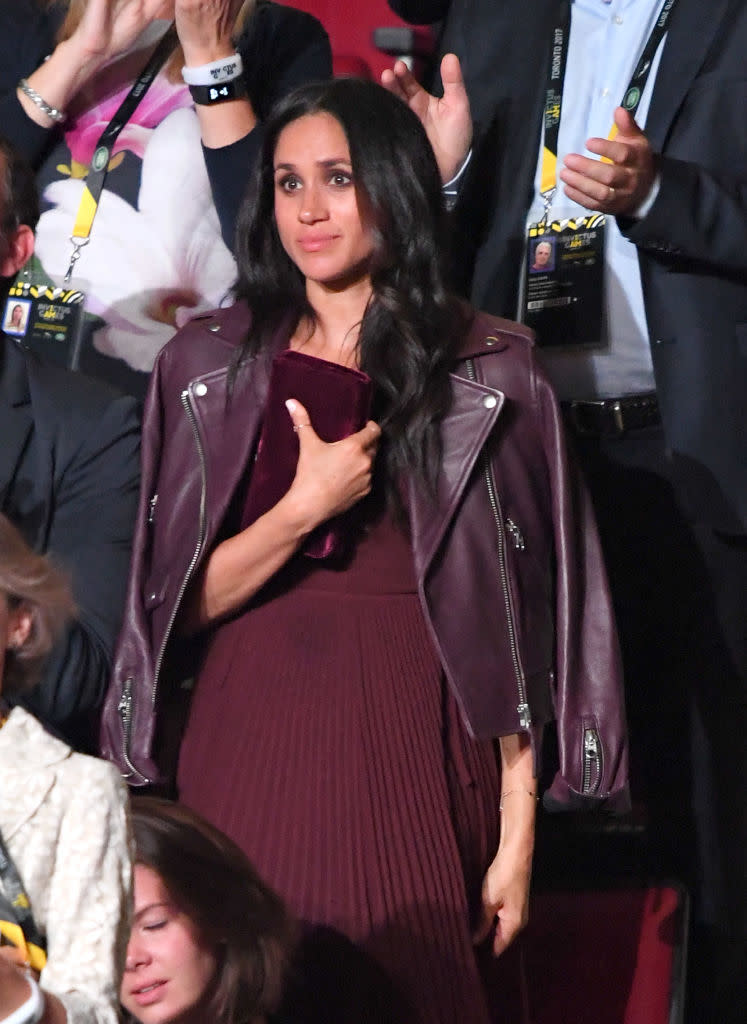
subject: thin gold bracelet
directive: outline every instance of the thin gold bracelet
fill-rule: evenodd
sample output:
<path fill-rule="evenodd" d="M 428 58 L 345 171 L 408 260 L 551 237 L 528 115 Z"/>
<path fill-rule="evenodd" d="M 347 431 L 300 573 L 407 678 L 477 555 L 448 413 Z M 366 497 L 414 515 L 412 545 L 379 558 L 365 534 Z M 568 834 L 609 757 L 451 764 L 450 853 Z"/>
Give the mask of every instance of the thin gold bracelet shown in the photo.
<path fill-rule="evenodd" d="M 524 793 L 536 801 L 540 800 L 537 793 L 524 788 L 515 788 L 501 793 L 499 808 L 499 812 L 503 812 L 503 802 L 506 797 L 514 793 Z"/>

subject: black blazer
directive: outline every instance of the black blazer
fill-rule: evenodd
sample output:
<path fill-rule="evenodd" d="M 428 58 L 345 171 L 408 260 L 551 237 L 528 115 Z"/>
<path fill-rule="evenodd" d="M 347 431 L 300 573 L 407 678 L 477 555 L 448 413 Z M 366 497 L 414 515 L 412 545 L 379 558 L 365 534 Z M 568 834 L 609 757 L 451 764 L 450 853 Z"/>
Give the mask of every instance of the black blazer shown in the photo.
<path fill-rule="evenodd" d="M 13 521 L 36 550 L 49 553 L 70 575 L 79 616 L 53 654 L 42 682 L 22 703 L 76 746 L 90 746 L 92 713 L 99 708 L 110 672 L 111 655 L 121 620 L 139 488 L 139 416 L 136 402 L 82 376 L 41 362 L 5 335 L 0 335 L 0 510 Z"/>
<path fill-rule="evenodd" d="M 649 213 L 639 221 L 621 220 L 620 228 L 637 246 L 656 381 L 667 440 L 673 450 L 694 510 L 718 527 L 737 534 L 747 531 L 747 461 L 744 443 L 744 417 L 747 406 L 747 76 L 747 4 L 742 0 L 680 0 L 672 19 L 655 84 L 645 131 L 661 158 L 661 190 Z M 445 17 L 440 52 L 456 52 L 462 60 L 476 127 L 474 159 L 458 206 L 457 263 L 462 269 L 461 284 L 477 306 L 503 316 L 515 316 L 526 214 L 531 200 L 541 126 L 543 93 L 553 25 L 564 0 L 389 0 L 396 12 L 417 22 Z"/>

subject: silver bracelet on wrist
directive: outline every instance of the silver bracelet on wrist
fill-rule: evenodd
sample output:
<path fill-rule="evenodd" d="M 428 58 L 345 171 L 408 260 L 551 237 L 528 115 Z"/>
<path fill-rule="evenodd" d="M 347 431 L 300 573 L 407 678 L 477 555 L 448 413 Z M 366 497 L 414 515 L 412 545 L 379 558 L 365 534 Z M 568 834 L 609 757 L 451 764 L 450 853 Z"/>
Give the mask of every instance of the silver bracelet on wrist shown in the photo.
<path fill-rule="evenodd" d="M 43 98 L 28 82 L 24 77 L 18 82 L 18 89 L 26 96 L 48 117 L 57 124 L 63 123 L 66 117 L 64 112 L 46 102 Z"/>

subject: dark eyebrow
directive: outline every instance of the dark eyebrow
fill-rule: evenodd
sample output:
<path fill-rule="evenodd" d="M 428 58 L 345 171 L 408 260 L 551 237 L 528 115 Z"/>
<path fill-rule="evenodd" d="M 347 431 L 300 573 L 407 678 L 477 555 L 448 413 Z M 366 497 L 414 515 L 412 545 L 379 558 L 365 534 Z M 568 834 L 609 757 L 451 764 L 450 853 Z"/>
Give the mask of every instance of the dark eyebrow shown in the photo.
<path fill-rule="evenodd" d="M 338 158 L 333 158 L 317 161 L 317 165 L 326 168 L 332 168 L 336 166 L 344 166 L 352 168 L 351 161 L 347 158 L 340 157 Z M 275 166 L 275 171 L 282 170 L 292 171 L 296 169 L 296 165 L 289 163 L 282 163 Z"/>

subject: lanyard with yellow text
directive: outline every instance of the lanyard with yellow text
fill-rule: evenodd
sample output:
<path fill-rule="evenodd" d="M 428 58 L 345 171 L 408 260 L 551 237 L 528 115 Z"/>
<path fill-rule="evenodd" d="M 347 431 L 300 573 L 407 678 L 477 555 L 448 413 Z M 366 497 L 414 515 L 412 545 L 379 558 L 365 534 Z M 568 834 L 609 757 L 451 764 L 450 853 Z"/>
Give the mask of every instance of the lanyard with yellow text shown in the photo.
<path fill-rule="evenodd" d="M 0 834 L 0 882 L 2 887 L 0 893 L 0 941 L 5 940 L 12 945 L 22 950 L 31 967 L 40 972 L 46 964 L 46 948 L 44 939 L 34 923 L 29 900 L 15 865 Z"/>
<path fill-rule="evenodd" d="M 546 221 L 557 187 L 557 163 L 559 130 L 570 27 L 570 5 L 565 5 L 565 15 L 561 22 L 554 30 L 544 110 L 544 142 L 542 156 L 540 191 L 544 206 L 543 220 Z M 620 105 L 635 116 L 653 64 L 655 54 L 668 27 L 670 17 L 678 0 L 665 0 L 662 9 L 640 55 Z M 608 135 L 609 140 L 615 139 L 617 127 L 613 124 Z"/>
<path fill-rule="evenodd" d="M 117 139 L 162 67 L 175 48 L 178 39 L 175 27 L 173 23 L 160 41 L 148 62 L 100 137 L 95 148 L 79 206 L 71 239 L 73 250 L 64 281 L 66 285 L 70 282 L 75 264 L 80 256 L 80 250 L 88 243 L 102 192 L 114 146 Z"/>

